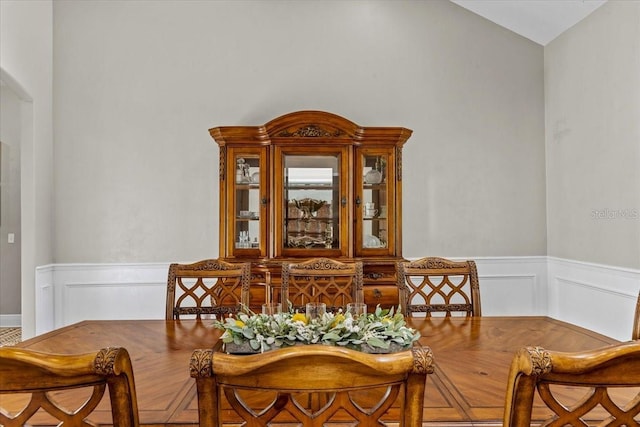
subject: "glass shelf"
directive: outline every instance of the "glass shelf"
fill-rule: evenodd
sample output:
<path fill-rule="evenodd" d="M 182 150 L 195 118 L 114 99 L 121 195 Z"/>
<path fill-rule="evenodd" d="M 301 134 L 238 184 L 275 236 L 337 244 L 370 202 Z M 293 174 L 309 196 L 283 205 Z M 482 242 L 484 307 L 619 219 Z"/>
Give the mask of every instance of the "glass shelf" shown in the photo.
<path fill-rule="evenodd" d="M 235 248 L 241 250 L 259 248 L 261 226 L 260 221 L 260 192 L 261 188 L 260 179 L 260 156 L 255 154 L 245 153 L 240 153 L 235 156 L 235 163 L 236 167 L 234 184 L 235 190 Z"/>
<path fill-rule="evenodd" d="M 387 233 L 389 194 L 386 173 L 386 166 L 389 161 L 389 154 L 385 151 L 372 150 L 363 152 L 360 159 L 360 164 L 362 168 L 361 211 L 362 224 L 360 228 L 362 247 L 364 251 L 384 249 L 388 248 Z"/>

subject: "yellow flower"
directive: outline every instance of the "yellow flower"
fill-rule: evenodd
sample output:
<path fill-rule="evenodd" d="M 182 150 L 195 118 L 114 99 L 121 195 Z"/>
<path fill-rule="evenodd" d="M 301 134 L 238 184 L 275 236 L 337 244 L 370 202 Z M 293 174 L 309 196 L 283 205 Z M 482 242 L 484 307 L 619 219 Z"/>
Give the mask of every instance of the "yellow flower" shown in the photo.
<path fill-rule="evenodd" d="M 308 322 L 308 319 L 307 319 L 305 314 L 301 313 L 295 313 L 292 317 L 292 321 L 301 321 L 305 324 L 309 323 Z"/>
<path fill-rule="evenodd" d="M 330 327 L 334 327 L 339 323 L 344 321 L 345 320 L 345 316 L 341 313 L 339 313 L 335 315 L 334 319 L 331 324 Z"/>
<path fill-rule="evenodd" d="M 241 328 L 243 328 L 245 325 L 245 323 L 238 319 L 235 320 L 235 325 Z"/>
<path fill-rule="evenodd" d="M 382 318 L 381 322 L 384 323 L 392 323 L 393 319 L 388 316 L 386 316 Z"/>

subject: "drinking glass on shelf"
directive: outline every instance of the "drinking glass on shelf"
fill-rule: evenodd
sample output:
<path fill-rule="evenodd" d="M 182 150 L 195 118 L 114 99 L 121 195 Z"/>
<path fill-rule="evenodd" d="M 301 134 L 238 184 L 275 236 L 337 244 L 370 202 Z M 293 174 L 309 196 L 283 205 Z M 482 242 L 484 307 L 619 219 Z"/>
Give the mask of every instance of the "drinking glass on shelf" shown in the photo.
<path fill-rule="evenodd" d="M 240 248 L 249 248 L 250 246 L 250 241 L 249 232 L 247 231 L 240 231 L 239 234 L 239 239 L 237 247 Z"/>
<path fill-rule="evenodd" d="M 375 203 L 365 203 L 364 210 L 364 214 L 366 218 L 372 218 L 376 216 L 378 212 L 378 211 L 375 207 Z"/>
<path fill-rule="evenodd" d="M 321 318 L 326 312 L 326 303 L 311 302 L 306 304 L 306 318 L 310 321 L 317 318 Z"/>
<path fill-rule="evenodd" d="M 264 303 L 266 304 L 262 304 L 262 314 L 273 316 L 273 315 L 281 313 L 282 309 L 281 308 L 281 303 Z"/>
<path fill-rule="evenodd" d="M 353 318 L 357 318 L 361 315 L 366 315 L 367 311 L 367 307 L 366 304 L 362 303 L 348 303 L 346 307 L 346 313 L 350 313 Z"/>

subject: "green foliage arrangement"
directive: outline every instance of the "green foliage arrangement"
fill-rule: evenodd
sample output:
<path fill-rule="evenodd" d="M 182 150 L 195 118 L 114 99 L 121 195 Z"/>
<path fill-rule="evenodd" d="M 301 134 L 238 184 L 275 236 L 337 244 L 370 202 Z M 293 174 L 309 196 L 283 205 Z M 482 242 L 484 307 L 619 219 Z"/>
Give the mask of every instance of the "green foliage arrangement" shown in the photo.
<path fill-rule="evenodd" d="M 354 318 L 349 312 L 325 313 L 321 317 L 310 320 L 305 314 L 291 311 L 280 313 L 274 315 L 258 314 L 249 311 L 225 318 L 223 321 L 215 320 L 213 326 L 224 331 L 221 339 L 226 345 L 249 346 L 251 351 L 258 352 L 300 344 L 320 344 L 342 346 L 353 349 L 373 353 L 382 353 L 402 350 L 410 347 L 421 336 L 417 331 L 406 326 L 405 319 L 399 310 L 381 308 L 377 306 L 374 312 Z"/>

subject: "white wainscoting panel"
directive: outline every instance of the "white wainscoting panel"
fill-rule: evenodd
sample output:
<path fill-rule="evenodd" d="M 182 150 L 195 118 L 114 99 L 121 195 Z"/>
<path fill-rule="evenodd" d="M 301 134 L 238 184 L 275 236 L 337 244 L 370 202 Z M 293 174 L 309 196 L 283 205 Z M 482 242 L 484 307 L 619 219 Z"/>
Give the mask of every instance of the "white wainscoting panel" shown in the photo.
<path fill-rule="evenodd" d="M 620 340 L 629 340 L 634 315 L 636 299 L 640 285 L 640 271 L 542 256 L 530 257 L 491 257 L 473 258 L 477 264 L 480 283 L 483 316 L 546 315 L 581 326 Z M 164 319 L 166 280 L 169 263 L 140 263 L 136 264 L 60 264 L 38 267 L 36 277 L 36 333 L 39 334 L 83 320 L 98 319 Z"/>
<path fill-rule="evenodd" d="M 474 258 L 477 266 L 480 285 L 482 316 L 542 316 L 547 315 L 546 291 L 547 287 L 547 271 L 546 256 L 538 257 L 516 257 Z"/>
<path fill-rule="evenodd" d="M 634 317 L 636 301 L 640 287 L 640 271 L 563 259 L 548 256 L 549 284 L 549 316 L 578 325 L 622 341 L 630 340 Z"/>
<path fill-rule="evenodd" d="M 49 266 L 52 270 L 53 298 L 49 297 L 44 291 L 47 287 L 46 283 L 40 283 L 39 279 L 44 279 L 46 275 L 36 276 L 36 299 L 37 315 L 36 322 L 38 334 L 84 320 L 137 319 L 164 319 L 167 274 L 169 263 L 146 263 L 144 264 L 60 264 Z M 40 318 L 41 309 L 43 314 L 51 310 L 53 316 L 46 315 Z"/>
<path fill-rule="evenodd" d="M 68 283 L 62 288 L 61 323 L 67 325 L 88 319 L 97 320 L 124 319 L 164 319 L 165 311 L 166 279 L 162 282 L 130 282 L 108 283 L 98 282 Z"/>

